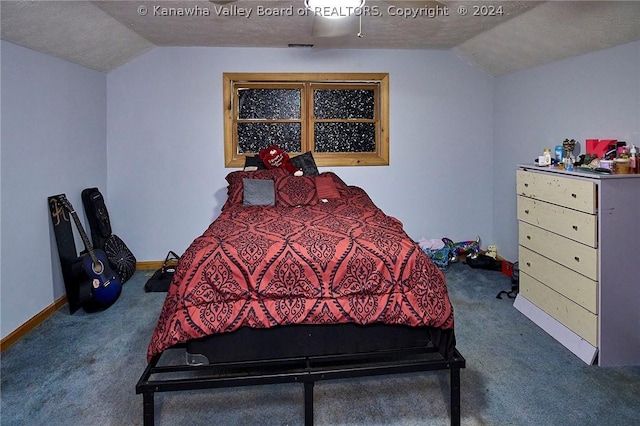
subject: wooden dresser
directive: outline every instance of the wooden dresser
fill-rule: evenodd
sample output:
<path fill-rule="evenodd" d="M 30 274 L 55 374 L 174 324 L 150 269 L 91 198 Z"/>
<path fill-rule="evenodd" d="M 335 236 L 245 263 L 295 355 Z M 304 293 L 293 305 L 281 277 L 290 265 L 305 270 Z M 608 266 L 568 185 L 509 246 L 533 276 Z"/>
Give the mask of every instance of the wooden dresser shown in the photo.
<path fill-rule="evenodd" d="M 586 172 L 570 172 L 521 164 L 517 171 L 517 215 L 519 226 L 519 248 L 520 292 L 513 305 L 520 311 L 588 364 L 611 365 L 640 365 L 640 175 L 603 175 Z"/>

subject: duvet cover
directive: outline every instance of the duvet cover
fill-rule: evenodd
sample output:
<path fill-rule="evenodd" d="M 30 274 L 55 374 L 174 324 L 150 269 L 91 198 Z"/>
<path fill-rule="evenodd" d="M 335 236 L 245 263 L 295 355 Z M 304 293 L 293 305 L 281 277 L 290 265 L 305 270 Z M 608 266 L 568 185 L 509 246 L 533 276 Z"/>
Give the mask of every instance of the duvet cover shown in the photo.
<path fill-rule="evenodd" d="M 233 172 L 228 175 L 228 199 L 220 214 L 202 235 L 196 238 L 181 257 L 148 348 L 148 359 L 176 344 L 216 333 L 230 332 L 242 327 L 264 328 L 290 324 L 322 324 L 348 322 L 367 324 L 378 322 L 431 327 L 445 330 L 454 329 L 454 317 L 443 273 L 404 231 L 401 222 L 380 210 L 362 188 L 347 185 L 334 173 L 297 177 L 285 174 L 277 171 Z M 249 184 L 257 180 L 273 181 L 273 205 L 247 203 Z"/>

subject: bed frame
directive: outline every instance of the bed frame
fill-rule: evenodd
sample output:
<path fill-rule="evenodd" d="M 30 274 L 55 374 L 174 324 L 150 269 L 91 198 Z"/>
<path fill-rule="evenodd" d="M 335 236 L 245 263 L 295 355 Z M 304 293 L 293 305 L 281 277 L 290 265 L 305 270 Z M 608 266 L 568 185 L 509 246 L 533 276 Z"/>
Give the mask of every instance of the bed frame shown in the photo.
<path fill-rule="evenodd" d="M 260 330 L 245 328 L 229 333 L 206 337 L 176 347 L 185 348 L 186 360 L 178 365 L 160 362 L 166 352 L 153 357 L 136 385 L 136 393 L 143 395 L 144 426 L 154 425 L 154 393 L 297 382 L 304 384 L 305 426 L 313 425 L 313 390 L 315 381 L 368 376 L 442 370 L 450 370 L 450 407 L 451 425 L 460 425 L 460 369 L 465 368 L 466 361 L 456 348 L 452 330 L 446 332 L 424 328 L 379 324 L 364 326 L 353 324 L 334 324 L 330 325 L 305 325 L 285 326 Z M 441 350 L 445 344 L 451 346 L 445 351 Z"/>

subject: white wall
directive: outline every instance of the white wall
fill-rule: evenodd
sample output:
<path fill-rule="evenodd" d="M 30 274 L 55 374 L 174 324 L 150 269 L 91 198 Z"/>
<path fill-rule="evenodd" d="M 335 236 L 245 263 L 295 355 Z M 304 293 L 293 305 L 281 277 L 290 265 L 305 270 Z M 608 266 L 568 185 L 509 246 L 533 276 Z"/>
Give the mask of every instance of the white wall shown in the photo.
<path fill-rule="evenodd" d="M 1 47 L 1 109 L 2 113 L 1 134 L 1 221 L 0 227 L 2 254 L 0 271 L 1 312 L 0 325 L 3 338 L 65 294 L 46 197 L 65 192 L 72 203 L 82 214 L 80 192 L 87 187 L 96 186 L 106 191 L 106 75 L 3 41 Z M 75 242 L 81 248 L 81 240 Z"/>
<path fill-rule="evenodd" d="M 517 233 L 515 179 L 516 166 L 520 163 L 530 163 L 548 147 L 553 148 L 567 138 L 572 138 L 582 143 L 584 154 L 584 141 L 591 138 L 624 140 L 640 147 L 640 41 L 560 61 L 532 69 L 497 78 L 495 82 L 494 151 L 493 186 L 493 231 L 499 253 L 508 259 L 517 260 Z"/>
<path fill-rule="evenodd" d="M 224 168 L 223 153 L 222 72 L 388 72 L 390 76 L 390 167 L 330 167 L 348 183 L 363 187 L 380 207 L 403 222 L 411 237 L 467 239 L 479 236 L 490 239 L 492 234 L 491 181 L 493 110 L 493 80 L 451 53 L 442 51 L 332 50 L 229 48 L 157 48 L 107 75 L 108 170 L 109 206 L 114 229 L 127 243 L 139 260 L 159 260 L 170 250 L 181 253 L 196 236 L 200 235 L 217 215 L 226 197 L 225 175 L 233 170 Z"/>

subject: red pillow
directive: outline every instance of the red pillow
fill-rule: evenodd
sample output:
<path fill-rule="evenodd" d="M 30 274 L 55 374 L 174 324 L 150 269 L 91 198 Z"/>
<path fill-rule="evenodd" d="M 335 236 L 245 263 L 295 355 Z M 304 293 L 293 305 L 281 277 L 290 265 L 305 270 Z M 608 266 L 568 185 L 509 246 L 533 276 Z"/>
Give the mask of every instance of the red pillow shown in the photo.
<path fill-rule="evenodd" d="M 348 185 L 338 176 L 335 173 L 331 172 L 324 172 L 319 175 L 321 176 L 327 176 L 331 177 L 335 184 L 338 190 L 339 191 L 343 190 L 348 189 Z"/>
<path fill-rule="evenodd" d="M 315 176 L 315 182 L 317 195 L 318 199 L 332 199 L 339 198 L 340 194 L 335 183 L 334 179 L 330 176 Z"/>
<path fill-rule="evenodd" d="M 291 175 L 279 178 L 275 181 L 275 191 L 276 205 L 295 207 L 301 205 L 312 205 L 317 204 L 316 188 L 314 176 L 294 176 Z"/>
<path fill-rule="evenodd" d="M 228 181 L 228 198 L 225 207 L 232 204 L 243 204 L 243 178 L 252 179 L 263 179 L 275 180 L 281 177 L 290 176 L 289 172 L 281 168 L 276 168 L 274 169 L 267 169 L 252 171 L 235 171 L 228 174 L 225 179 Z"/>

